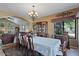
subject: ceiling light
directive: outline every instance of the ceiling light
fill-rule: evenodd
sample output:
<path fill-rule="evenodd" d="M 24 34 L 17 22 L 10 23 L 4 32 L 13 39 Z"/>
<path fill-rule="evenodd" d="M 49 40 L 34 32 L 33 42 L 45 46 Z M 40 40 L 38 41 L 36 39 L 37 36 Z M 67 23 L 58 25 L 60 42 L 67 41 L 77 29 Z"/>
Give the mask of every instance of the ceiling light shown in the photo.
<path fill-rule="evenodd" d="M 34 20 L 37 16 L 38 18 L 38 14 L 37 11 L 34 10 L 35 6 L 33 4 L 32 8 L 34 8 L 32 10 L 28 12 L 28 15 Z"/>

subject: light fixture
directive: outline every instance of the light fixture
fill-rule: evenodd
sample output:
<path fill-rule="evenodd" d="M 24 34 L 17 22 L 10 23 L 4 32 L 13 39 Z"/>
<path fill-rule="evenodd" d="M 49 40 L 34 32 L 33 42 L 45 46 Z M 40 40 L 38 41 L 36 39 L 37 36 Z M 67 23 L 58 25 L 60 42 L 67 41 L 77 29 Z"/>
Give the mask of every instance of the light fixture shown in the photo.
<path fill-rule="evenodd" d="M 38 13 L 34 10 L 35 6 L 33 4 L 32 8 L 34 8 L 32 10 L 28 12 L 28 15 L 32 18 L 33 22 L 35 18 L 38 17 Z"/>
<path fill-rule="evenodd" d="M 34 25 L 35 27 L 34 21 L 36 17 L 37 19 L 38 15 L 37 11 L 35 11 L 34 7 L 35 9 L 35 5 L 32 6 L 33 9 L 31 10 L 29 10 L 28 15 L 32 18 L 33 24 L 32 22 L 33 27 L 32 32 L 34 35 Z"/>

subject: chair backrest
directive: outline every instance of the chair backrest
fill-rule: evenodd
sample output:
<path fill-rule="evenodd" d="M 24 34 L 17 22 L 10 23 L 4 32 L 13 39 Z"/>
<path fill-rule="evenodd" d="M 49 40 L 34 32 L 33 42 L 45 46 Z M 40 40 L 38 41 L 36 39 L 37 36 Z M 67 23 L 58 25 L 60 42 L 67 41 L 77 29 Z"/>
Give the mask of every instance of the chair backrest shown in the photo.
<path fill-rule="evenodd" d="M 56 35 L 54 36 L 55 38 L 60 40 L 62 45 L 64 45 L 61 47 L 65 48 L 69 47 L 69 45 L 68 41 L 69 43 L 68 39 L 69 41 L 68 35 L 69 34 L 65 33 L 62 35 Z"/>
<path fill-rule="evenodd" d="M 68 32 L 64 32 L 63 37 L 63 39 L 65 43 L 64 44 L 65 48 L 71 49 L 70 48 L 69 43 L 69 39 Z"/>
<path fill-rule="evenodd" d="M 33 38 L 30 36 L 25 35 L 23 36 L 25 45 L 28 49 L 33 50 L 34 50 L 33 42 Z"/>
<path fill-rule="evenodd" d="M 28 33 L 21 32 L 20 38 L 21 42 L 21 46 L 22 45 L 28 48 L 29 49 L 33 50 L 34 49 L 33 46 L 33 41 L 32 37 L 28 35 Z"/>
<path fill-rule="evenodd" d="M 1 38 L 2 40 L 3 45 L 4 44 L 13 43 L 14 39 L 14 34 L 13 34 L 5 33 L 7 34 L 2 34 Z"/>
<path fill-rule="evenodd" d="M 29 34 L 26 32 L 19 32 L 22 36 L 27 35 Z"/>
<path fill-rule="evenodd" d="M 59 39 L 61 42 L 62 45 L 64 43 L 63 36 L 63 35 L 55 35 L 54 38 Z"/>

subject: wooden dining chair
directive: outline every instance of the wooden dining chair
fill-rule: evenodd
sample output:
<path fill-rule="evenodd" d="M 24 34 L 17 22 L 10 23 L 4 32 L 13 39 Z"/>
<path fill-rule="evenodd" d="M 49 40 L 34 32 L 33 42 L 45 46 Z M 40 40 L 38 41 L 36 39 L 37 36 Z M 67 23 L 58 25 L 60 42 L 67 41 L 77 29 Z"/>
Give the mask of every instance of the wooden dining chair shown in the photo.
<path fill-rule="evenodd" d="M 54 38 L 59 39 L 61 41 L 60 50 L 58 51 L 62 51 L 64 57 L 65 56 L 67 55 L 66 51 L 67 53 L 67 49 L 71 48 L 69 46 L 69 39 L 67 31 L 66 33 L 65 31 L 63 35 L 55 35 Z"/>
<path fill-rule="evenodd" d="M 61 44 L 63 55 L 66 56 L 67 55 L 66 51 L 67 53 L 67 49 L 70 49 L 68 48 L 69 46 L 69 42 L 68 33 L 66 32 L 64 32 L 62 39 L 62 44 Z"/>

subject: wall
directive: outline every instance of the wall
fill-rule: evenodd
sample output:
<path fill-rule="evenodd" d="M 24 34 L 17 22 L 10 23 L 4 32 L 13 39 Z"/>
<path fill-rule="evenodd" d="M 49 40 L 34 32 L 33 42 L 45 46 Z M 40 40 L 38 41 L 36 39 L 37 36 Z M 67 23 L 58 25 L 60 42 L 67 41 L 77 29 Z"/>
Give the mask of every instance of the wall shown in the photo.
<path fill-rule="evenodd" d="M 78 17 L 79 19 L 79 8 L 76 15 L 76 17 Z"/>
<path fill-rule="evenodd" d="M 14 13 L 11 14 L 6 12 L 0 11 L 0 17 L 8 16 L 12 16 L 13 14 Z"/>
<path fill-rule="evenodd" d="M 52 36 L 54 37 L 54 23 L 53 23 L 50 21 L 48 21 L 48 33 L 49 37 L 53 37 Z"/>
<path fill-rule="evenodd" d="M 0 11 L 0 17 L 5 17 L 10 16 L 14 16 L 23 20 L 27 21 L 28 22 L 33 22 L 31 20 L 27 19 L 27 18 L 22 16 L 18 16 L 15 14 L 11 12 L 12 13 L 8 12 Z"/>

